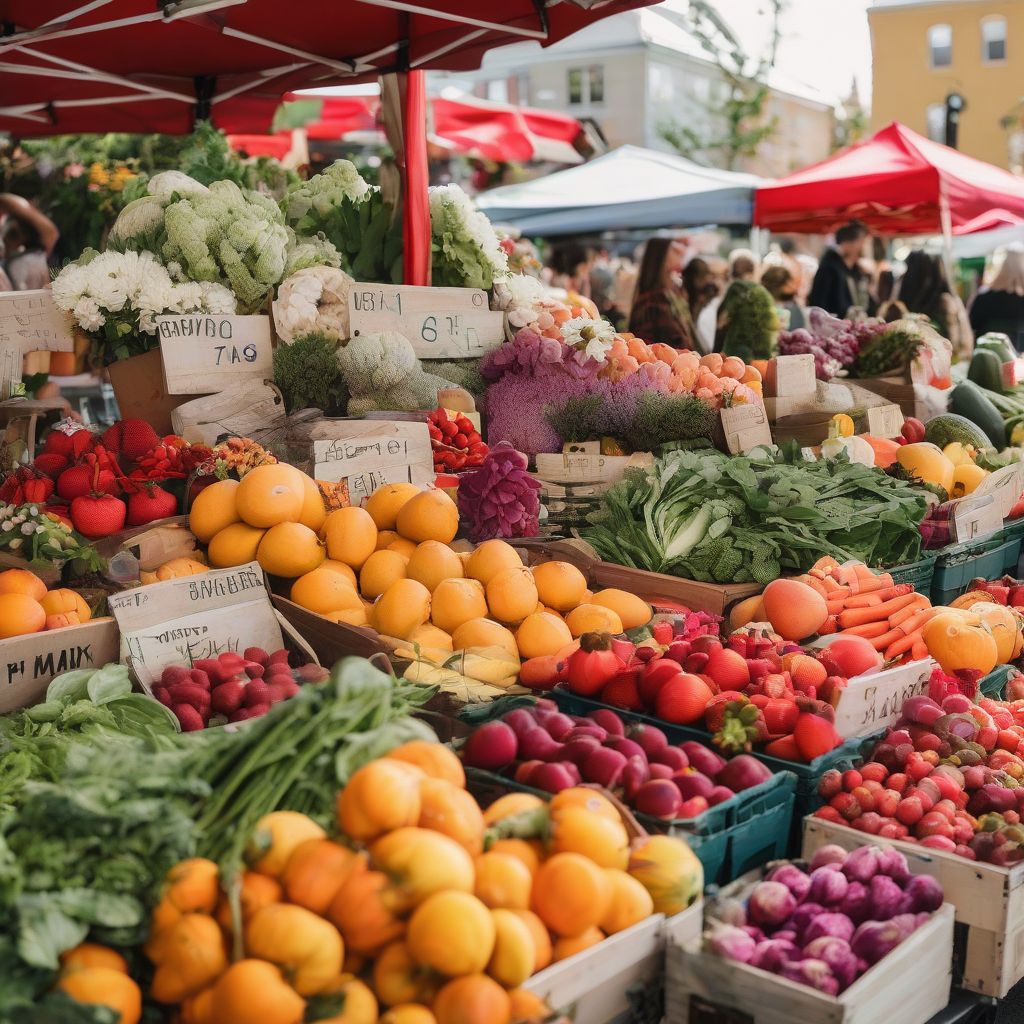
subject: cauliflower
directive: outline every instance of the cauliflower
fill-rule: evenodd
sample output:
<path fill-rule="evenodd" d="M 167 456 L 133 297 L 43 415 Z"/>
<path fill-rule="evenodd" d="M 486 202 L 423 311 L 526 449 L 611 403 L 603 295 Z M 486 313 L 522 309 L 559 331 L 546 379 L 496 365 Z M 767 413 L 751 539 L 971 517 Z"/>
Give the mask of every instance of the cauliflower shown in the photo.
<path fill-rule="evenodd" d="M 290 343 L 297 335 L 314 331 L 321 332 L 337 340 L 346 340 L 349 336 L 349 322 L 348 299 L 349 291 L 354 282 L 349 275 L 338 269 L 322 266 L 313 266 L 298 271 L 287 278 L 281 285 L 278 297 L 273 307 L 277 333 L 282 340 Z"/>
<path fill-rule="evenodd" d="M 147 190 L 150 196 L 169 197 L 176 192 L 181 195 L 196 193 L 204 194 L 209 191 L 207 187 L 188 175 L 178 170 L 169 170 L 154 175 L 147 184 Z"/>

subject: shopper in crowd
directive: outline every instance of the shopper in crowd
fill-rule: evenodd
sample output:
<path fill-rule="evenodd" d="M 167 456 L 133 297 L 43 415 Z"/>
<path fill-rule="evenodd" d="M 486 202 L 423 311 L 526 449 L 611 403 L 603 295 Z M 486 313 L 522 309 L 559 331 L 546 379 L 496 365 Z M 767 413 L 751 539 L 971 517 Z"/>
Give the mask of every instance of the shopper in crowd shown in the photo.
<path fill-rule="evenodd" d="M 590 270 L 593 263 L 593 255 L 588 249 L 576 242 L 565 242 L 553 247 L 549 263 L 551 271 L 550 286 L 590 298 Z"/>
<path fill-rule="evenodd" d="M 606 319 L 618 330 L 624 330 L 627 318 L 616 302 L 615 285 L 615 272 L 610 262 L 606 265 L 596 265 L 591 268 L 589 275 L 590 296 L 601 315 Z"/>
<path fill-rule="evenodd" d="M 970 308 L 969 322 L 976 335 L 992 332 L 1007 334 L 1018 352 L 1024 352 L 1024 249 L 1016 247 L 1007 251 L 1000 268 L 990 285 L 976 296 Z"/>
<path fill-rule="evenodd" d="M 760 267 L 758 258 L 752 250 L 744 248 L 737 248 L 730 253 L 729 260 L 729 273 L 730 281 L 756 281 Z"/>
<path fill-rule="evenodd" d="M 905 272 L 899 284 L 898 297 L 909 312 L 927 316 L 940 334 L 949 339 L 952 344 L 954 358 L 967 358 L 973 350 L 973 333 L 963 303 L 950 285 L 940 257 L 916 249 L 907 256 Z"/>
<path fill-rule="evenodd" d="M 682 283 L 690 309 L 691 319 L 695 324 L 704 308 L 720 293 L 708 260 L 699 256 L 691 259 L 684 268 L 682 274 Z"/>
<path fill-rule="evenodd" d="M 2 193 L 0 197 L 0 229 L 3 237 L 4 269 L 14 290 L 46 289 L 50 283 L 49 260 L 59 237 L 59 232 L 54 223 L 24 198 L 10 193 Z"/>
<path fill-rule="evenodd" d="M 630 332 L 649 343 L 663 343 L 679 348 L 693 348 L 695 333 L 690 310 L 681 282 L 686 246 L 683 240 L 657 237 L 650 239 L 646 244 L 634 294 L 629 321 Z"/>
<path fill-rule="evenodd" d="M 787 330 L 795 330 L 804 327 L 806 322 L 803 311 L 797 301 L 797 284 L 787 266 L 776 265 L 767 268 L 763 273 L 760 282 L 772 297 L 780 313 L 788 314 L 788 320 L 779 318 Z"/>
<path fill-rule="evenodd" d="M 827 249 L 820 261 L 808 298 L 808 305 L 821 308 L 839 317 L 846 317 L 850 307 L 858 305 L 858 298 L 861 291 L 863 273 L 858 263 L 869 230 L 861 221 L 850 221 L 835 232 L 835 246 Z"/>
<path fill-rule="evenodd" d="M 874 315 L 885 322 L 893 322 L 907 315 L 907 310 L 905 305 L 895 297 L 896 286 L 894 272 L 890 269 L 883 269 L 879 273 L 876 285 L 876 307 Z"/>

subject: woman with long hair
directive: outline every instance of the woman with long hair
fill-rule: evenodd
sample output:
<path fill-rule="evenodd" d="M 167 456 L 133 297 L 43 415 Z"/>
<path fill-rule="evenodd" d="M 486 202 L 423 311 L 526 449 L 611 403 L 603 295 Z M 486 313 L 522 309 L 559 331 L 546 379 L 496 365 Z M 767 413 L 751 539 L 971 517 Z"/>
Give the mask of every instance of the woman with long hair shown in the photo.
<path fill-rule="evenodd" d="M 649 343 L 662 343 L 678 348 L 692 348 L 694 344 L 694 328 L 689 305 L 680 280 L 685 258 L 685 245 L 680 239 L 651 238 L 646 244 L 632 303 L 629 322 L 630 331 L 639 338 Z"/>
<path fill-rule="evenodd" d="M 970 309 L 970 323 L 977 336 L 991 331 L 1008 335 L 1018 352 L 1024 351 L 1024 249 L 1012 248 L 1007 251 L 999 270 L 989 286 L 975 297 Z"/>
<path fill-rule="evenodd" d="M 938 332 L 951 341 L 954 357 L 965 358 L 972 353 L 974 336 L 963 303 L 950 286 L 940 258 L 920 250 L 914 250 L 907 258 L 905 272 L 900 282 L 898 298 L 910 313 L 923 314 L 930 319 Z"/>

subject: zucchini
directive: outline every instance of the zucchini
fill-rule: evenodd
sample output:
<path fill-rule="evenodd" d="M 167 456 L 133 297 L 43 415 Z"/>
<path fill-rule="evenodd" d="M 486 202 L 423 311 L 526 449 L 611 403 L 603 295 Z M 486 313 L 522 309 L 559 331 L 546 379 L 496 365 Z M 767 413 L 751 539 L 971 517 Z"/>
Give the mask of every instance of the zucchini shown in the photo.
<path fill-rule="evenodd" d="M 994 352 L 1000 360 L 1001 363 L 1012 362 L 1017 359 L 1018 355 L 1006 335 L 998 333 L 988 333 L 976 340 L 976 351 L 982 349 Z"/>
<path fill-rule="evenodd" d="M 944 449 L 948 443 L 957 442 L 966 445 L 970 445 L 979 450 L 990 446 L 989 438 L 975 423 L 961 415 L 951 414 L 944 414 L 933 417 L 925 425 L 925 441 L 930 442 Z"/>
<path fill-rule="evenodd" d="M 1003 394 L 1002 361 L 994 351 L 986 348 L 980 348 L 975 351 L 970 363 L 967 376 L 968 380 L 985 389 L 999 394 Z"/>
<path fill-rule="evenodd" d="M 966 380 L 956 385 L 952 390 L 949 401 L 949 408 L 951 412 L 964 417 L 979 427 L 998 451 L 1006 447 L 1006 437 L 1003 417 L 982 388 L 971 380 Z"/>

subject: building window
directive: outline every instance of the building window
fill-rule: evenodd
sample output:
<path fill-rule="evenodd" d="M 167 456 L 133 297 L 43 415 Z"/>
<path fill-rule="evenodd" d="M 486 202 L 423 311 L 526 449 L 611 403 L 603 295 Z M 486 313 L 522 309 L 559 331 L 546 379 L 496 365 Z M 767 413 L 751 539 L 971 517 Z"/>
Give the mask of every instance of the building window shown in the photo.
<path fill-rule="evenodd" d="M 504 79 L 495 79 L 487 82 L 486 99 L 493 102 L 504 103 L 508 104 L 509 100 L 508 80 Z"/>
<path fill-rule="evenodd" d="M 1007 33 L 1006 18 L 997 15 L 984 18 L 981 23 L 982 43 L 982 58 L 984 63 L 998 63 L 1006 61 Z"/>
<path fill-rule="evenodd" d="M 937 24 L 929 28 L 928 35 L 930 66 L 934 68 L 949 67 L 952 63 L 952 45 L 953 39 L 951 26 L 947 24 Z"/>
<path fill-rule="evenodd" d="M 570 104 L 578 105 L 585 104 L 600 104 L 604 102 L 604 85 L 603 66 L 591 66 L 584 68 L 569 68 L 568 73 L 568 100 Z"/>
<path fill-rule="evenodd" d="M 944 103 L 933 103 L 928 106 L 926 114 L 927 136 L 930 140 L 941 143 L 945 143 L 946 107 Z"/>

